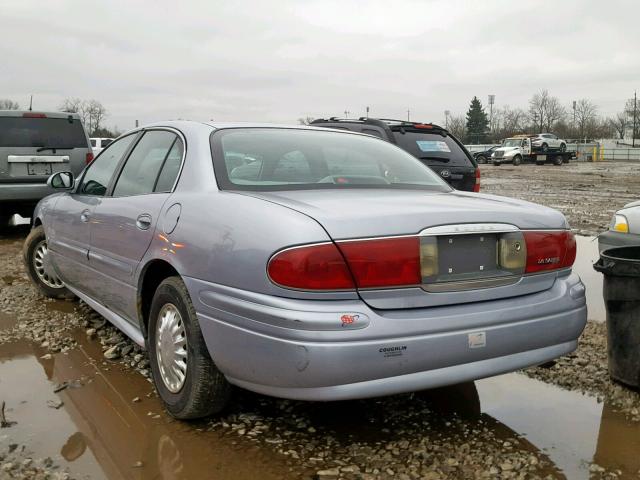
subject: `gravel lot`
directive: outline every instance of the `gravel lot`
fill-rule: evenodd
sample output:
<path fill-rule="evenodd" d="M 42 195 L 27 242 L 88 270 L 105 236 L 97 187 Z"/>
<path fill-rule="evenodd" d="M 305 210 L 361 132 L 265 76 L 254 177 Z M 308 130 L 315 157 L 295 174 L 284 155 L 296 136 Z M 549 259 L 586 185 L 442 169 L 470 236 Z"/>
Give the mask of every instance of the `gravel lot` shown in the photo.
<path fill-rule="evenodd" d="M 502 195 L 539 203 L 562 211 L 567 217 L 571 226 L 583 235 L 596 235 L 606 229 L 614 212 L 627 203 L 640 199 L 640 163 L 571 162 L 562 166 L 545 165 L 541 166 L 526 164 L 518 166 L 504 165 L 497 167 L 490 165 L 481 165 L 481 192 Z"/>
<path fill-rule="evenodd" d="M 373 400 L 320 404 L 279 400 L 243 392 L 236 392 L 233 405 L 223 416 L 194 424 L 193 430 L 225 439 L 233 444 L 257 446 L 259 452 L 273 452 L 284 466 L 279 476 L 292 478 L 403 479 L 476 478 L 565 478 L 547 455 L 524 437 L 481 412 L 474 384 L 427 393 L 405 395 Z M 23 272 L 20 251 L 27 230 L 21 229 L 0 237 L 0 346 L 31 342 L 44 352 L 40 358 L 69 354 L 86 342 L 95 346 L 95 362 L 106 376 L 115 368 L 148 378 L 150 374 L 148 358 L 144 352 L 82 303 L 50 301 L 38 295 Z M 603 229 L 615 209 L 632 200 L 634 192 L 640 192 L 640 175 L 625 183 L 638 167 L 626 164 L 572 164 L 561 167 L 543 166 L 497 167 L 483 166 L 483 191 L 531 200 L 561 209 L 582 233 L 593 234 Z M 623 412 L 629 422 L 640 422 L 640 394 L 610 382 L 606 368 L 606 337 L 603 325 L 590 322 L 575 353 L 560 359 L 554 367 L 526 370 L 525 375 L 569 390 L 587 393 Z M 20 425 L 12 425 L 0 430 L 0 478 L 79 478 L 69 466 L 61 466 L 57 458 L 38 457 L 28 442 L 19 444 L 11 441 L 11 431 Z M 591 478 L 640 478 L 640 473 L 604 468 L 592 463 L 587 469 Z M 10 405 L 7 411 L 7 421 L 12 422 Z M 170 428 L 179 428 L 167 418 Z"/>

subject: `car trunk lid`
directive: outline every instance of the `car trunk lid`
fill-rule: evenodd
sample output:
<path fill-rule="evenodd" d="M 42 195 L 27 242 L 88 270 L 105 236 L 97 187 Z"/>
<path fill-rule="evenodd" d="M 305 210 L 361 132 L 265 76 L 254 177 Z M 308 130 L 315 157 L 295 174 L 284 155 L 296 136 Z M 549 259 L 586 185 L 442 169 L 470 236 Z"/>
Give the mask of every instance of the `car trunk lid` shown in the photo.
<path fill-rule="evenodd" d="M 413 308 L 488 300 L 531 293 L 551 288 L 557 273 L 544 273 L 530 277 L 497 268 L 497 243 L 511 235 L 518 235 L 523 230 L 567 229 L 563 215 L 554 210 L 518 200 L 487 195 L 458 192 L 444 193 L 404 190 L 370 189 L 334 189 L 278 192 L 241 192 L 299 211 L 318 221 L 343 251 L 350 242 L 365 239 L 378 239 L 388 237 L 416 236 L 423 260 L 429 247 L 438 251 L 439 273 L 434 277 L 422 273 L 422 284 L 399 288 L 359 288 L 359 295 L 373 308 Z"/>

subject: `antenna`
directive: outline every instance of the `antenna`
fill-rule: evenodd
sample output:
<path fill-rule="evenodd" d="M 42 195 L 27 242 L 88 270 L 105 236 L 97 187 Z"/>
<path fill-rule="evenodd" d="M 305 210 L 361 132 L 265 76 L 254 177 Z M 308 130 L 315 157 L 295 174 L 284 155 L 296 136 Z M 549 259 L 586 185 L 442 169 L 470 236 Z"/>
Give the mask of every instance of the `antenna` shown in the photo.
<path fill-rule="evenodd" d="M 32 111 L 32 107 L 33 95 L 30 95 L 30 98 L 29 111 Z"/>

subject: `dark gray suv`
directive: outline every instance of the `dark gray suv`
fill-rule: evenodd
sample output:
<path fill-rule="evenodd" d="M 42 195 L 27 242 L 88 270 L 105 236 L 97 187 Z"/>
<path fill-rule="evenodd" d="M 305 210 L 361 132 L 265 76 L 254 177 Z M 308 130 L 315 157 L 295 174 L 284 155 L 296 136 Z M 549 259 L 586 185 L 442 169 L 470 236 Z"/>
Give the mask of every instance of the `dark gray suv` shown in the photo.
<path fill-rule="evenodd" d="M 480 171 L 475 160 L 458 139 L 445 129 L 435 124 L 428 124 L 389 119 L 377 119 L 366 117 L 362 117 L 358 119 L 345 119 L 333 117 L 328 119 L 317 119 L 311 122 L 312 126 L 352 131 L 376 136 L 396 145 L 414 156 L 437 173 L 455 189 L 465 191 L 478 192 L 480 187 Z"/>
<path fill-rule="evenodd" d="M 53 173 L 60 171 L 71 171 L 77 176 L 85 166 L 93 160 L 93 155 L 86 132 L 77 114 L 56 112 L 50 113 L 27 111 L 0 111 L 0 227 L 4 227 L 15 213 L 25 217 L 30 217 L 38 200 L 54 192 L 47 184 L 48 177 Z"/>

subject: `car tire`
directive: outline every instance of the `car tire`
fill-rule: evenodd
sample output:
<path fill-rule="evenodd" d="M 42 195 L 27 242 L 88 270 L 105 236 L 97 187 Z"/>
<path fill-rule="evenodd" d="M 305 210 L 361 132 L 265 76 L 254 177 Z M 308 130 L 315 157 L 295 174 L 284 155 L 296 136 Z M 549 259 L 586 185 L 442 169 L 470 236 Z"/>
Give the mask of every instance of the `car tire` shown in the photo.
<path fill-rule="evenodd" d="M 480 164 L 485 164 L 487 163 L 487 159 L 486 157 L 482 155 L 478 155 L 476 158 L 477 163 Z"/>
<path fill-rule="evenodd" d="M 522 157 L 520 155 L 516 155 L 513 159 L 513 164 L 514 166 L 518 166 L 520 165 L 522 161 Z"/>
<path fill-rule="evenodd" d="M 541 166 L 545 164 L 545 162 L 541 161 L 536 161 L 536 165 L 539 166 Z"/>
<path fill-rule="evenodd" d="M 565 143 L 561 143 L 560 148 L 559 147 L 560 151 L 561 152 L 565 152 L 566 150 L 566 145 Z"/>
<path fill-rule="evenodd" d="M 562 156 L 555 156 L 553 160 L 553 164 L 556 166 L 560 166 L 564 164 Z"/>
<path fill-rule="evenodd" d="M 548 144 L 546 143 L 542 143 L 541 147 L 542 151 L 542 152 L 547 153 L 548 151 Z"/>
<path fill-rule="evenodd" d="M 28 276 L 40 292 L 47 297 L 59 299 L 70 299 L 74 298 L 74 294 L 68 290 L 62 281 L 57 276 L 50 262 L 49 253 L 46 236 L 43 226 L 39 225 L 31 230 L 24 243 L 23 248 L 23 259 Z"/>
<path fill-rule="evenodd" d="M 177 419 L 194 419 L 208 416 L 221 411 L 228 403 L 231 392 L 231 386 L 215 365 L 211 358 L 202 334 L 197 316 L 186 287 L 181 278 L 174 276 L 166 279 L 159 285 L 152 300 L 148 324 L 148 346 L 152 374 L 157 391 L 169 413 Z M 168 370 L 167 365 L 173 366 Z"/>

